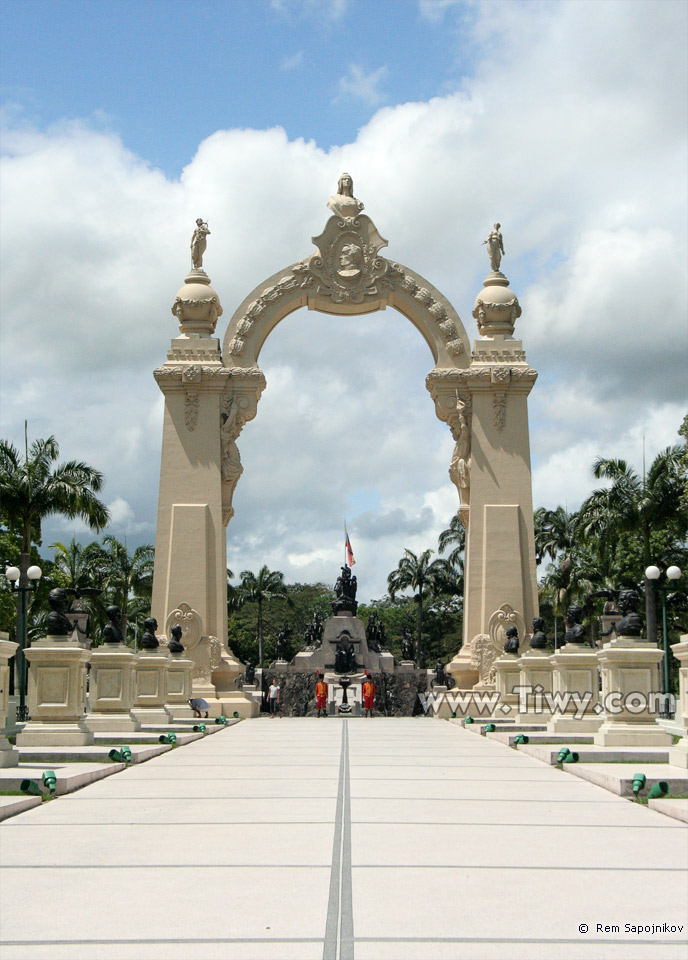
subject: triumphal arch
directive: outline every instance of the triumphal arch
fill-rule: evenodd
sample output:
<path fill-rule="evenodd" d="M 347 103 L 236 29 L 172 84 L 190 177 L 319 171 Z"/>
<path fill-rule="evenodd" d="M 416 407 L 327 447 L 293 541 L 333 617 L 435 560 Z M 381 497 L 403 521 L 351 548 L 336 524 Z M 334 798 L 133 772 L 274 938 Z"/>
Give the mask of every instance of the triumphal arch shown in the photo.
<path fill-rule="evenodd" d="M 524 650 L 537 604 L 527 397 L 537 376 L 513 330 L 522 310 L 500 267 L 504 247 L 498 223 L 485 240 L 491 267 L 473 308 L 479 336 L 472 343 L 455 308 L 432 284 L 411 269 L 382 255 L 387 243 L 354 195 L 352 178 L 344 173 L 327 205 L 332 212 L 321 234 L 312 240 L 318 250 L 280 270 L 258 285 L 234 311 L 222 343 L 214 335 L 223 307 L 202 266 L 209 227 L 199 219 L 192 240 L 192 268 L 171 309 L 180 325 L 163 365 L 153 371 L 165 401 L 152 611 L 167 636 L 175 623 L 182 625 L 187 651 L 195 661 L 194 692 L 245 714 L 254 707 L 233 685 L 242 668 L 227 648 L 226 528 L 233 515 L 233 494 L 243 471 L 237 441 L 245 424 L 254 418 L 266 381 L 258 363 L 262 346 L 275 325 L 301 307 L 336 315 L 363 314 L 394 307 L 420 331 L 435 362 L 425 381 L 438 417 L 446 423 L 456 443 L 448 470 L 459 497 L 458 513 L 467 530 L 463 644 L 448 668 L 461 689 L 492 685 L 494 659 L 501 651 L 507 626 L 517 625 Z"/>

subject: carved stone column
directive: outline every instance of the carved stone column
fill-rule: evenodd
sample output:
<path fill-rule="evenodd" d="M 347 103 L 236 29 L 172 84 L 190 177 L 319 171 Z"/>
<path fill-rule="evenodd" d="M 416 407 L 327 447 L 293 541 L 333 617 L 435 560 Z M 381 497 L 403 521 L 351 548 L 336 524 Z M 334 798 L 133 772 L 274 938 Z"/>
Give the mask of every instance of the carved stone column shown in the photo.
<path fill-rule="evenodd" d="M 495 680 L 496 690 L 500 696 L 499 704 L 494 711 L 494 716 L 499 719 L 514 717 L 518 700 L 518 694 L 514 692 L 514 688 L 519 685 L 520 673 L 518 664 L 519 660 L 518 654 L 504 653 L 493 662 L 496 676 Z M 511 709 L 507 711 L 501 709 L 503 705 L 507 706 Z"/>
<path fill-rule="evenodd" d="M 595 733 L 603 721 L 597 710 L 599 695 L 599 677 L 597 655 L 591 648 L 572 643 L 568 643 L 559 648 L 550 658 L 553 669 L 553 694 L 562 696 L 573 694 L 577 695 L 578 701 L 570 698 L 553 715 L 547 726 L 547 732 L 557 734 Z"/>
<path fill-rule="evenodd" d="M 185 608 L 193 610 L 200 620 L 197 641 L 198 656 L 203 654 L 202 637 L 216 637 L 226 648 L 227 630 L 226 525 L 233 514 L 232 496 L 242 470 L 236 440 L 245 422 L 255 416 L 256 405 L 266 381 L 258 368 L 230 369 L 223 364 L 218 338 L 211 336 L 223 308 L 204 271 L 193 269 L 171 307 L 180 324 L 180 336 L 172 340 L 166 362 L 153 372 L 165 399 L 154 576 L 151 613 L 162 624 L 167 624 L 173 611 Z M 195 664 L 195 676 L 199 671 L 196 654 L 190 647 L 187 652 Z"/>
<path fill-rule="evenodd" d="M 484 281 L 485 289 L 477 299 L 474 313 L 482 338 L 475 341 L 470 366 L 466 370 L 434 368 L 425 382 L 433 397 L 438 417 L 448 424 L 456 441 L 449 474 L 457 486 L 461 500 L 459 515 L 467 528 L 463 646 L 448 668 L 460 688 L 472 687 L 479 677 L 471 663 L 472 639 L 489 634 L 488 621 L 503 604 L 511 605 L 528 623 L 538 611 L 527 398 L 538 374 L 528 365 L 521 341 L 513 339 L 514 322 L 522 312 L 505 276 L 493 273 Z"/>
<path fill-rule="evenodd" d="M 19 754 L 1 732 L 5 727 L 8 711 L 9 689 L 9 661 L 14 655 L 19 645 L 9 640 L 9 634 L 0 631 L 0 768 L 17 766 L 19 761 Z"/>
<path fill-rule="evenodd" d="M 544 699 L 536 700 L 536 694 L 550 694 L 553 689 L 553 665 L 547 650 L 530 648 L 518 659 L 518 665 L 520 672 L 519 683 L 521 687 L 528 688 L 526 706 L 524 711 L 517 714 L 516 719 L 517 724 L 528 723 L 542 723 L 550 718 L 550 711 L 542 712 L 538 707 L 547 708 Z"/>

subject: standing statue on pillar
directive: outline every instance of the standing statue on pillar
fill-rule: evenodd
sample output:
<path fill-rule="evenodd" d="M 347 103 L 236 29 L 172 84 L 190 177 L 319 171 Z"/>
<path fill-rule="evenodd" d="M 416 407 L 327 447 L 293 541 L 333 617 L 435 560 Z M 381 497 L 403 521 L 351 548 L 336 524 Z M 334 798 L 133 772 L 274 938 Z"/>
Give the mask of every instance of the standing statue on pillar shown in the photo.
<path fill-rule="evenodd" d="M 495 223 L 494 227 L 482 245 L 487 245 L 488 249 L 488 254 L 493 272 L 498 273 L 500 272 L 501 257 L 505 254 L 502 235 L 500 231 L 501 223 Z"/>
<path fill-rule="evenodd" d="M 192 265 L 194 269 L 202 269 L 203 258 L 207 245 L 207 237 L 210 233 L 207 223 L 200 218 L 196 219 L 196 227 L 191 239 L 191 253 Z"/>

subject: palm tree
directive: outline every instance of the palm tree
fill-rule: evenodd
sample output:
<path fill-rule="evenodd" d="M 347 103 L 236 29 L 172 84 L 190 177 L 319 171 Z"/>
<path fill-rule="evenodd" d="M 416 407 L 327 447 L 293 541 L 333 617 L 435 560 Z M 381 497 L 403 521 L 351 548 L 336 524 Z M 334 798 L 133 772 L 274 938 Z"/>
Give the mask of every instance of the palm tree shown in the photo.
<path fill-rule="evenodd" d="M 28 557 L 32 542 L 40 542 L 42 521 L 50 515 L 61 514 L 70 518 L 84 520 L 92 530 L 98 531 L 107 525 L 110 519 L 107 507 L 96 497 L 103 485 L 103 477 L 100 472 L 82 462 L 72 460 L 58 465 L 59 447 L 54 437 L 35 440 L 29 447 L 25 423 L 25 454 L 23 458 L 15 446 L 6 440 L 0 440 L 0 516 L 12 531 L 19 533 L 22 539 L 21 555 Z"/>
<path fill-rule="evenodd" d="M 399 560 L 397 569 L 388 575 L 388 589 L 392 600 L 397 592 L 411 588 L 414 592 L 414 600 L 417 604 L 417 657 L 419 666 L 422 667 L 422 627 L 423 601 L 433 594 L 441 591 L 446 585 L 448 574 L 448 565 L 446 560 L 429 561 L 434 551 L 427 549 L 418 555 L 406 548 L 403 557 Z"/>
<path fill-rule="evenodd" d="M 284 582 L 284 575 L 278 571 L 270 571 L 267 565 L 262 565 L 257 576 L 251 571 L 243 571 L 240 575 L 240 589 L 245 601 L 250 602 L 256 602 L 258 606 L 258 624 L 259 664 L 262 670 L 264 659 L 263 630 L 263 604 L 275 598 L 280 597 L 288 598 L 287 588 Z"/>
<path fill-rule="evenodd" d="M 452 517 L 449 527 L 441 532 L 438 539 L 438 545 L 439 553 L 443 553 L 448 546 L 454 546 L 447 559 L 448 563 L 463 575 L 464 571 L 464 559 L 466 539 L 466 532 L 464 527 L 460 520 L 458 514 Z"/>
<path fill-rule="evenodd" d="M 50 549 L 54 550 L 54 564 L 52 574 L 53 579 L 60 587 L 79 589 L 93 586 L 94 576 L 94 568 L 97 564 L 100 554 L 100 545 L 96 542 L 91 543 L 84 547 L 73 538 L 68 544 L 58 541 L 50 545 Z"/>
<path fill-rule="evenodd" d="M 138 546 L 131 555 L 125 542 L 121 542 L 111 535 L 103 537 L 102 545 L 93 556 L 94 573 L 103 589 L 108 603 L 118 606 L 122 612 L 123 631 L 126 635 L 127 622 L 130 616 L 137 618 L 148 610 L 151 599 L 154 558 L 154 547 L 150 545 Z"/>
<path fill-rule="evenodd" d="M 686 518 L 681 519 L 679 503 L 682 490 L 680 471 L 681 447 L 677 445 L 660 452 L 652 463 L 646 476 L 640 476 L 624 460 L 598 458 L 593 465 L 594 478 L 612 481 L 608 487 L 595 490 L 582 504 L 579 514 L 580 529 L 584 539 L 595 539 L 599 543 L 612 541 L 624 532 L 637 535 L 641 543 L 644 569 L 653 562 L 651 538 L 654 532 L 661 531 L 674 524 L 678 524 L 679 534 L 686 535 Z M 657 642 L 657 622 L 655 600 L 652 584 L 643 574 L 647 624 L 647 637 L 649 642 Z"/>
<path fill-rule="evenodd" d="M 561 554 L 568 555 L 575 547 L 577 540 L 577 514 L 568 512 L 564 507 L 559 506 L 554 510 L 540 508 L 535 512 L 534 519 L 536 553 L 539 563 L 548 555 L 553 564 Z"/>

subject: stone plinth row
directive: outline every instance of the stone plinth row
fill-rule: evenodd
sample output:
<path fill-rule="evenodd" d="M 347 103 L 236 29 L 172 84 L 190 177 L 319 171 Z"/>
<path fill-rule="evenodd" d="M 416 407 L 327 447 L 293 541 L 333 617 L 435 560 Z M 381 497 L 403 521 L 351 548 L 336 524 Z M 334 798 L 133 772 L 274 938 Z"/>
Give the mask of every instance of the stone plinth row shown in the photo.
<path fill-rule="evenodd" d="M 134 653 L 125 644 L 108 644 L 91 652 L 69 637 L 48 636 L 33 643 L 24 653 L 28 662 L 28 708 L 31 719 L 17 736 L 18 746 L 85 746 L 93 743 L 95 732 L 127 733 L 140 731 L 142 724 L 166 724 L 193 714 L 188 702 L 192 695 L 193 662 L 181 653 L 169 653 L 163 648 Z M 8 706 L 9 659 L 15 654 L 18 644 L 0 638 L 0 729 L 5 725 Z M 13 766 L 18 762 L 16 753 L 4 737 L 0 737 L 0 766 Z M 87 668 L 90 662 L 90 709 L 87 714 Z"/>
<path fill-rule="evenodd" d="M 522 655 L 505 653 L 495 661 L 496 688 L 501 698 L 495 712 L 495 718 L 504 719 L 503 704 L 507 704 L 517 724 L 546 724 L 548 733 L 555 735 L 593 735 L 595 745 L 608 747 L 627 746 L 666 746 L 672 744 L 672 736 L 656 723 L 660 702 L 660 671 L 663 652 L 642 638 L 621 636 L 606 644 L 597 652 L 583 646 L 567 643 L 553 654 L 531 649 Z M 670 752 L 670 762 L 683 767 L 688 766 L 688 635 L 670 649 L 680 662 L 680 694 L 675 723 L 684 731 L 682 739 Z"/>

